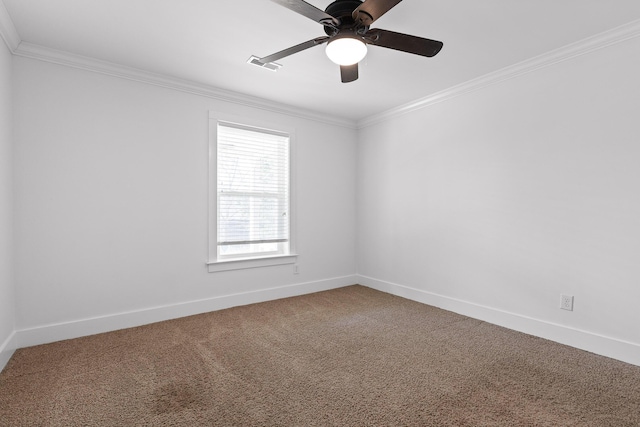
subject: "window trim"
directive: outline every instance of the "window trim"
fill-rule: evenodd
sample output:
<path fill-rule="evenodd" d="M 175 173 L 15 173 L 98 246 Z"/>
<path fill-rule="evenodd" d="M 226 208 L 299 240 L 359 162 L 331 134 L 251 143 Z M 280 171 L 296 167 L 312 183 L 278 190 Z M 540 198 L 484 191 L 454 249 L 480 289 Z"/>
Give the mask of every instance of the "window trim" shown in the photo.
<path fill-rule="evenodd" d="M 209 173 L 207 190 L 208 194 L 208 260 L 206 264 L 210 273 L 214 272 L 256 268 L 297 263 L 296 242 L 296 171 L 295 164 L 296 154 L 295 129 L 287 126 L 282 126 L 251 119 L 210 111 L 209 116 L 209 162 L 208 169 Z M 261 256 L 251 256 L 243 258 L 218 258 L 217 225 L 217 131 L 219 123 L 235 124 L 242 127 L 268 131 L 276 133 L 287 134 L 289 139 L 289 253 L 276 255 L 268 254 Z"/>

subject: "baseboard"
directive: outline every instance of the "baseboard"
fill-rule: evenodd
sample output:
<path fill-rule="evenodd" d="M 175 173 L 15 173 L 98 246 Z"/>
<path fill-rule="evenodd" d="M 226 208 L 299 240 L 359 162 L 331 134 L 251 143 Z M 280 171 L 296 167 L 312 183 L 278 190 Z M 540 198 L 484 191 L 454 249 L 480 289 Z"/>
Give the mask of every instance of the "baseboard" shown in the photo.
<path fill-rule="evenodd" d="M 15 343 L 15 339 L 16 335 L 15 330 L 0 346 L 0 372 L 2 371 L 15 351 L 16 348 Z"/>
<path fill-rule="evenodd" d="M 640 366 L 640 344 L 625 341 L 557 324 L 550 322 L 492 308 L 453 298 L 365 276 L 357 275 L 358 283 L 371 288 L 457 313 L 463 315 L 525 333 L 554 341 L 563 344 L 639 366 Z"/>
<path fill-rule="evenodd" d="M 16 331 L 15 348 L 20 348 L 43 344 L 123 329 L 198 314 L 239 306 L 296 296 L 348 286 L 357 283 L 357 276 L 353 275 L 323 280 L 271 288 L 169 305 L 110 315 L 83 319 L 62 323 L 45 325 Z"/>

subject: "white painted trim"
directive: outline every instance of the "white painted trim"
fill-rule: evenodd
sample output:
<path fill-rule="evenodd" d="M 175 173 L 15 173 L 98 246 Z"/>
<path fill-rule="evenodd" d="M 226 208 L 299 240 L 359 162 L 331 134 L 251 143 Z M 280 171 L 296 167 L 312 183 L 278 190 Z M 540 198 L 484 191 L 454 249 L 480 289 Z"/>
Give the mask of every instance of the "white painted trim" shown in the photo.
<path fill-rule="evenodd" d="M 138 326 L 193 315 L 235 307 L 318 292 L 347 286 L 355 284 L 357 277 L 353 275 L 271 288 L 169 305 L 72 321 L 38 326 L 16 331 L 15 347 L 20 348 L 48 343 Z"/>
<path fill-rule="evenodd" d="M 298 255 L 296 254 L 288 254 L 284 255 L 279 255 L 256 258 L 234 259 L 211 261 L 207 263 L 209 273 L 226 271 L 246 269 L 266 267 L 290 264 L 296 264 Z"/>
<path fill-rule="evenodd" d="M 21 42 L 13 52 L 17 56 L 34 59 L 130 80 L 162 87 L 178 91 L 245 106 L 314 121 L 326 124 L 354 129 L 356 125 L 354 121 L 299 108 L 276 102 L 211 86 L 155 73 L 87 57 L 45 47 L 25 42 Z"/>
<path fill-rule="evenodd" d="M 357 128 L 361 129 L 414 111 L 426 108 L 434 104 L 511 79 L 518 77 L 572 58 L 590 53 L 596 50 L 640 36 L 640 20 L 636 20 L 629 23 L 538 56 L 504 68 L 433 94 L 383 112 L 368 117 L 358 121 Z"/>
<path fill-rule="evenodd" d="M 14 331 L 9 336 L 0 346 L 0 372 L 2 371 L 15 351 L 16 348 L 15 343 L 16 332 Z"/>
<path fill-rule="evenodd" d="M 0 38 L 2 38 L 9 49 L 12 53 L 16 53 L 15 52 L 21 42 L 21 40 L 12 20 L 11 17 L 2 0 L 0 0 Z"/>
<path fill-rule="evenodd" d="M 507 328 L 539 337 L 639 366 L 640 366 L 640 344 L 609 337 L 578 329 L 493 308 L 401 285 L 372 278 L 366 276 L 358 275 L 358 283 L 367 287 L 453 312 Z"/>

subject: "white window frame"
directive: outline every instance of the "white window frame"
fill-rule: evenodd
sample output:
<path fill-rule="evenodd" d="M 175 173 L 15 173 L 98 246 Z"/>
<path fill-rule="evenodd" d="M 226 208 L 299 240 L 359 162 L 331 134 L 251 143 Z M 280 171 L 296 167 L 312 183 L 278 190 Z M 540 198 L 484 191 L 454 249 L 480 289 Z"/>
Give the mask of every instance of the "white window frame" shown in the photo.
<path fill-rule="evenodd" d="M 208 260 L 207 264 L 209 272 L 214 272 L 293 264 L 297 262 L 297 255 L 295 251 L 295 226 L 296 222 L 295 207 L 295 157 L 295 130 L 287 127 L 275 129 L 273 125 L 250 119 L 209 111 L 209 150 L 208 221 L 209 225 L 208 240 Z M 259 131 L 261 130 L 289 135 L 289 249 L 288 253 L 274 255 L 270 254 L 242 258 L 218 256 L 217 221 L 218 210 L 217 183 L 217 157 L 218 127 L 219 123 L 224 124 L 237 125 L 244 128 L 251 128 Z"/>

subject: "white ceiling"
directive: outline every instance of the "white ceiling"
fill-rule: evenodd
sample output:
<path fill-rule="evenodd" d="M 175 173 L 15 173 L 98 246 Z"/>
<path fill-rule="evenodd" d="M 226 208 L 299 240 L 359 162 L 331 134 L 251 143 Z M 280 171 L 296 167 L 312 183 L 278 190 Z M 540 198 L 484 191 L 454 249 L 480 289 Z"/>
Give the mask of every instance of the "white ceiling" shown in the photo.
<path fill-rule="evenodd" d="M 443 41 L 444 49 L 431 59 L 373 46 L 360 66 L 360 80 L 347 84 L 340 83 L 339 68 L 324 55 L 324 46 L 316 47 L 278 61 L 284 67 L 276 73 L 245 63 L 251 54 L 261 57 L 324 34 L 322 26 L 268 0 L 2 0 L 21 40 L 33 44 L 250 95 L 355 121 L 432 94 L 611 29 L 640 19 L 640 0 L 405 0 L 371 26 Z M 315 6 L 324 10 L 331 1 L 307 0 Z"/>

